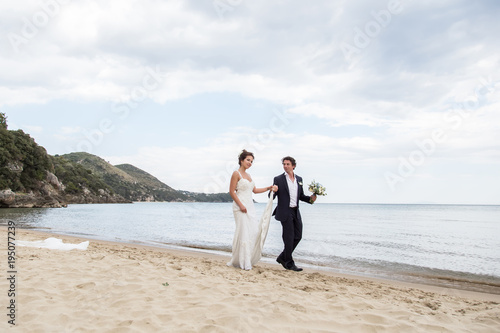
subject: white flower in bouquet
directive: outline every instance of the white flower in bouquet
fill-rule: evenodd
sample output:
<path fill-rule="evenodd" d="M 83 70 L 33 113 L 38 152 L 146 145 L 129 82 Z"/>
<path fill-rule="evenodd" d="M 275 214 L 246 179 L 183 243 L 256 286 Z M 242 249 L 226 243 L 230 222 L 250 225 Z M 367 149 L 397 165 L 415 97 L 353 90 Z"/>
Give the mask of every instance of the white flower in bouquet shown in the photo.
<path fill-rule="evenodd" d="M 324 196 L 327 195 L 325 187 L 324 187 L 319 183 L 318 183 L 313 180 L 309 186 L 308 190 L 313 193 L 320 196 Z"/>

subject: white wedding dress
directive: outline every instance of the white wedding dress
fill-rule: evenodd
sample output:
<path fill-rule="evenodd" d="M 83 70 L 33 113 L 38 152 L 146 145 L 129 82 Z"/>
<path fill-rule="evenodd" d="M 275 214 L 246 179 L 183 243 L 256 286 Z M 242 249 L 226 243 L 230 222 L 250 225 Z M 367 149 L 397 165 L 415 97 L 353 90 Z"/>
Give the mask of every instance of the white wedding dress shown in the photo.
<path fill-rule="evenodd" d="M 273 195 L 270 196 L 262 216 L 260 219 L 257 218 L 253 201 L 252 195 L 255 183 L 242 177 L 238 182 L 236 188 L 236 194 L 242 203 L 247 208 L 247 213 L 243 213 L 235 202 L 233 202 L 233 211 L 235 219 L 236 228 L 232 246 L 232 257 L 230 261 L 227 265 L 232 266 L 246 270 L 250 270 L 260 259 L 262 255 L 262 249 L 267 235 L 273 207 Z"/>

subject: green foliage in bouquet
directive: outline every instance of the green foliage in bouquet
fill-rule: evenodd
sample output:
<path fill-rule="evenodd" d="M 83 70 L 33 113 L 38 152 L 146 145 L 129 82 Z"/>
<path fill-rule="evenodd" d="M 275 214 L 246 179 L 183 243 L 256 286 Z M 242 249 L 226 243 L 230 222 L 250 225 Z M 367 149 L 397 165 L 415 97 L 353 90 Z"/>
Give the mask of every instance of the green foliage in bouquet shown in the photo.
<path fill-rule="evenodd" d="M 325 196 L 327 195 L 326 190 L 326 188 L 321 185 L 322 184 L 316 182 L 313 180 L 309 186 L 308 190 L 313 193 L 320 196 Z"/>

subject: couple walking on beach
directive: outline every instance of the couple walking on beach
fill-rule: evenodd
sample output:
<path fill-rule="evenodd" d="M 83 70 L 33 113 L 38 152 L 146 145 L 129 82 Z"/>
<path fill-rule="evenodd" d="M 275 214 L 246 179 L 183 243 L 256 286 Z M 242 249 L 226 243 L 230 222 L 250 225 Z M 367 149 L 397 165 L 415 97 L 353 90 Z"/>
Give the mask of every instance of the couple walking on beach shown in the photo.
<path fill-rule="evenodd" d="M 292 254 L 302 237 L 302 222 L 299 207 L 299 200 L 312 204 L 316 199 L 316 194 L 309 196 L 304 195 L 302 178 L 293 173 L 297 163 L 294 158 L 287 156 L 282 159 L 284 173 L 274 178 L 273 185 L 258 189 L 247 171 L 252 165 L 254 158 L 253 153 L 243 150 L 238 157 L 239 169 L 233 173 L 230 182 L 230 194 L 233 199 L 233 210 L 236 226 L 232 247 L 232 257 L 228 265 L 248 270 L 260 260 L 263 246 L 266 238 L 270 220 L 272 215 L 282 223 L 282 237 L 284 245 L 284 249 L 276 260 L 287 270 L 301 271 L 303 270 L 295 265 Z M 261 193 L 270 191 L 267 205 L 261 218 L 257 218 L 253 201 L 252 193 Z M 276 209 L 272 213 L 273 200 L 277 195 L 278 201 Z"/>

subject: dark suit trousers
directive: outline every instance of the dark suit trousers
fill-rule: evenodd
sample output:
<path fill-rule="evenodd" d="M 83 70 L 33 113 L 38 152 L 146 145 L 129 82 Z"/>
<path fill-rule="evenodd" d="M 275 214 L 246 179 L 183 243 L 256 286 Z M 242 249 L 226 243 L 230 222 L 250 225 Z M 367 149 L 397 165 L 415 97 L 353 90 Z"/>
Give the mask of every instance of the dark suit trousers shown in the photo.
<path fill-rule="evenodd" d="M 295 264 L 293 259 L 292 254 L 294 250 L 300 241 L 302 237 L 302 222 L 298 220 L 297 213 L 297 209 L 290 208 L 290 213 L 286 221 L 281 221 L 283 233 L 282 232 L 282 237 L 284 244 L 284 248 L 283 252 L 278 257 L 285 262 L 285 266 L 288 268 L 292 267 Z"/>

